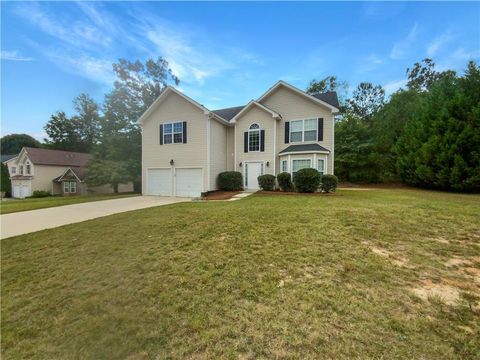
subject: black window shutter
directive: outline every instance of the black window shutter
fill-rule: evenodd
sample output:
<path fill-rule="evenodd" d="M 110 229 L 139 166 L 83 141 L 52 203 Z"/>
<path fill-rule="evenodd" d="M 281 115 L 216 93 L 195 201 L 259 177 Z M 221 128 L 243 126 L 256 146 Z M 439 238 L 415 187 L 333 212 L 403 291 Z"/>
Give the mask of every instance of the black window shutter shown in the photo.
<path fill-rule="evenodd" d="M 185 120 L 183 123 L 183 143 L 187 143 L 187 123 Z"/>
<path fill-rule="evenodd" d="M 322 118 L 318 118 L 318 141 L 323 141 L 323 133 L 324 119 Z"/>
<path fill-rule="evenodd" d="M 163 124 L 160 124 L 159 137 L 160 135 L 160 145 L 163 145 Z"/>
<path fill-rule="evenodd" d="M 285 122 L 285 143 L 288 144 L 289 142 L 289 122 Z"/>
<path fill-rule="evenodd" d="M 247 153 L 248 151 L 248 132 L 244 132 L 244 152 Z"/>
<path fill-rule="evenodd" d="M 265 130 L 261 130 L 260 133 L 260 151 L 263 152 L 265 151 Z"/>

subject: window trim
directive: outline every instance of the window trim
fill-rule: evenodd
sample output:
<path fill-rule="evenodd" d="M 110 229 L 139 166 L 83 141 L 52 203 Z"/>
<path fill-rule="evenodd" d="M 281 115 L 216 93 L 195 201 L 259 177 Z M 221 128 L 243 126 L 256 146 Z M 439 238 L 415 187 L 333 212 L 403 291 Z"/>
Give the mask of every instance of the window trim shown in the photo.
<path fill-rule="evenodd" d="M 12 166 L 11 168 L 11 172 L 12 174 L 16 174 L 16 166 Z"/>
<path fill-rule="evenodd" d="M 248 152 L 260 152 L 261 148 L 261 130 L 262 130 L 259 124 L 257 123 L 253 123 L 249 126 L 248 131 Z M 250 147 L 250 135 L 255 132 L 259 133 L 258 134 L 258 150 L 251 150 Z M 252 129 L 252 125 L 253 126 L 257 124 L 258 128 Z"/>
<path fill-rule="evenodd" d="M 163 139 L 162 138 L 164 146 L 165 145 L 182 144 L 184 140 L 183 138 L 184 130 L 183 125 L 184 127 L 184 122 L 182 121 L 174 121 L 172 122 L 167 122 L 162 124 L 163 128 L 163 135 L 162 133 Z M 167 134 L 165 130 L 166 126 L 167 125 L 171 125 L 172 127 L 171 133 Z M 181 141 L 179 142 L 175 142 L 175 134 L 180 134 L 181 136 Z M 167 135 L 171 135 L 172 142 L 169 143 L 164 140 Z M 181 130 L 179 131 L 175 131 L 175 124 L 179 124 L 177 123 L 181 124 Z"/>
<path fill-rule="evenodd" d="M 23 165 L 20 165 L 19 168 L 19 174 L 22 175 L 23 175 Z"/>
<path fill-rule="evenodd" d="M 288 161 L 286 158 L 285 160 L 281 160 L 281 172 L 288 172 Z"/>
<path fill-rule="evenodd" d="M 313 160 L 312 158 L 294 158 L 296 159 L 291 159 L 291 169 L 290 173 L 292 181 L 293 182 L 294 182 L 294 178 L 293 163 L 295 161 L 303 161 L 308 160 L 310 164 L 311 165 L 307 168 L 312 168 L 312 164 Z M 298 171 L 299 170 L 295 171 L 298 172 Z"/>
<path fill-rule="evenodd" d="M 315 169 L 321 173 L 322 177 L 325 173 L 326 163 L 326 159 L 322 158 L 317 158 L 317 169 Z M 319 162 L 322 161 L 323 163 L 323 167 L 321 171 L 320 171 L 319 166 Z"/>
<path fill-rule="evenodd" d="M 26 175 L 31 175 L 31 166 L 30 164 L 26 164 L 25 171 L 26 169 Z"/>
<path fill-rule="evenodd" d="M 63 192 L 67 194 L 76 193 L 77 193 L 77 182 L 75 181 L 64 181 L 63 184 Z M 76 191 L 72 191 L 73 188 Z"/>
<path fill-rule="evenodd" d="M 289 121 L 289 143 L 295 143 L 306 142 L 306 141 L 310 142 L 310 141 L 314 142 L 318 142 L 318 130 L 319 132 L 318 125 L 318 118 L 302 118 L 300 119 L 294 119 Z M 316 122 L 316 130 L 315 140 L 305 140 L 305 135 L 304 137 L 305 131 L 305 120 L 315 120 Z M 300 122 L 298 121 L 302 121 L 302 132 L 301 130 L 302 136 L 302 140 L 298 141 L 293 141 L 291 136 L 292 132 L 292 123 L 295 122 Z M 307 130 L 310 131 L 314 131 L 312 130 Z M 294 132 L 298 132 L 300 131 L 296 131 Z"/>

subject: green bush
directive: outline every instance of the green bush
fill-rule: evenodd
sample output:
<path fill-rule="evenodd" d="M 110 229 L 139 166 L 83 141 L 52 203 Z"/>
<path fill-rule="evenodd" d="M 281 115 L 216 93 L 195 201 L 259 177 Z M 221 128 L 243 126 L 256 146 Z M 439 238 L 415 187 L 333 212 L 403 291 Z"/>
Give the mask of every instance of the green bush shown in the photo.
<path fill-rule="evenodd" d="M 311 168 L 304 168 L 295 173 L 295 187 L 298 192 L 309 193 L 314 192 L 318 190 L 321 182 L 321 176 L 319 172 L 315 169 Z"/>
<path fill-rule="evenodd" d="M 321 189 L 326 192 L 328 192 L 326 193 L 335 192 L 336 189 L 338 184 L 338 179 L 336 176 L 327 174 L 321 177 Z"/>
<path fill-rule="evenodd" d="M 293 190 L 293 186 L 290 173 L 286 172 L 283 172 L 277 175 L 277 179 L 279 186 L 282 191 L 289 191 Z"/>
<path fill-rule="evenodd" d="M 41 198 L 51 196 L 49 192 L 47 191 L 35 190 L 37 191 L 33 191 L 33 194 L 29 197 L 34 198 Z"/>
<path fill-rule="evenodd" d="M 258 177 L 258 182 L 261 189 L 267 191 L 273 191 L 275 187 L 275 176 L 270 174 L 266 174 Z"/>
<path fill-rule="evenodd" d="M 241 173 L 240 172 L 232 171 L 226 171 L 228 172 L 223 172 L 218 175 L 218 186 L 220 190 L 231 191 L 243 190 L 243 178 Z"/>

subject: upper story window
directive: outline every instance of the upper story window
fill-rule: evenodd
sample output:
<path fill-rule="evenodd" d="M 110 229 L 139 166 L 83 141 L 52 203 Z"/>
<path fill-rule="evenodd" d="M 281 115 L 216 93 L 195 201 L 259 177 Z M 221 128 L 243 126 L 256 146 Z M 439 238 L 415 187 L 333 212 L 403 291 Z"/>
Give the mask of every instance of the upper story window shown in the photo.
<path fill-rule="evenodd" d="M 22 175 L 23 175 L 23 165 L 20 165 L 19 170 L 19 174 Z"/>
<path fill-rule="evenodd" d="M 16 174 L 16 167 L 12 167 L 11 169 L 11 173 L 14 174 Z"/>
<path fill-rule="evenodd" d="M 166 144 L 179 143 L 183 143 L 183 122 L 176 122 L 172 123 L 167 123 L 163 124 L 163 143 Z"/>
<path fill-rule="evenodd" d="M 260 127 L 258 124 L 254 123 L 249 127 L 248 134 L 248 151 L 251 152 L 260 151 Z"/>
<path fill-rule="evenodd" d="M 31 166 L 32 165 L 28 164 L 26 166 L 26 174 L 29 175 L 31 174 Z"/>
<path fill-rule="evenodd" d="M 318 135 L 318 121 L 315 117 L 314 119 L 309 119 L 295 120 L 290 122 L 290 142 L 317 141 Z"/>

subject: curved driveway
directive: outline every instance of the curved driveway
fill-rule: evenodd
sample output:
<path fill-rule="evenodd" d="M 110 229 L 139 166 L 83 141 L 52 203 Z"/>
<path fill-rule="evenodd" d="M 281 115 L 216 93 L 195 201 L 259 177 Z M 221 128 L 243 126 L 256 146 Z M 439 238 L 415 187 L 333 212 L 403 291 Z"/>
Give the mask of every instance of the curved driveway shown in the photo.
<path fill-rule="evenodd" d="M 1 229 L 1 239 L 65 225 L 84 221 L 123 212 L 187 201 L 192 201 L 188 198 L 161 197 L 153 196 L 139 196 L 137 197 L 131 197 L 75 204 L 42 209 L 19 212 L 8 214 L 0 215 Z"/>

